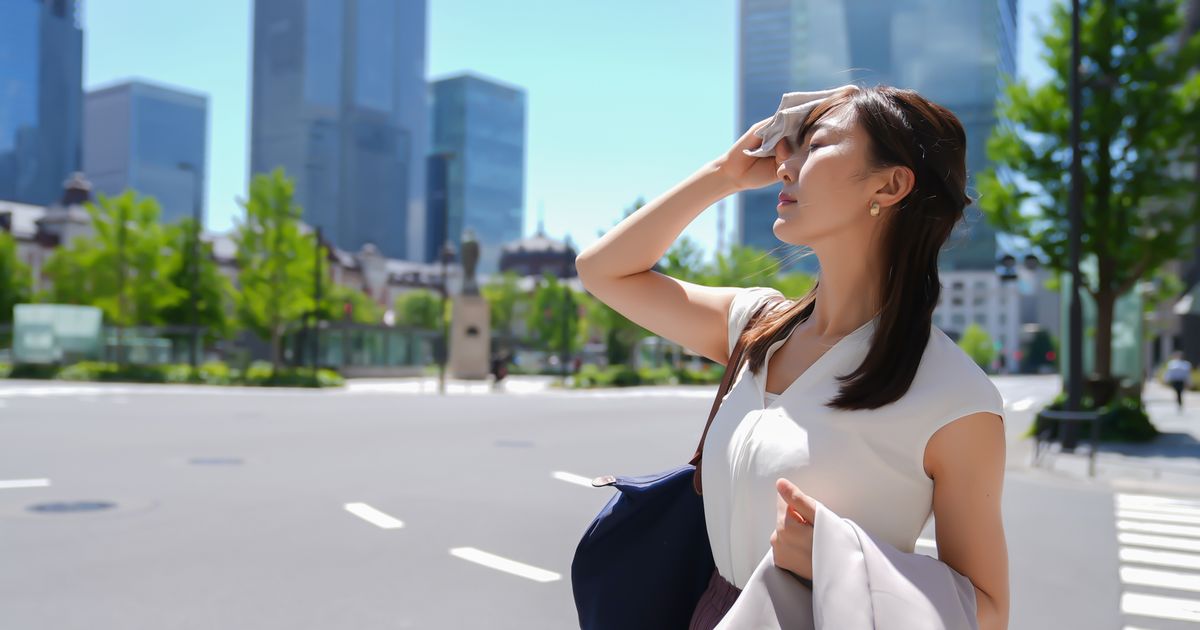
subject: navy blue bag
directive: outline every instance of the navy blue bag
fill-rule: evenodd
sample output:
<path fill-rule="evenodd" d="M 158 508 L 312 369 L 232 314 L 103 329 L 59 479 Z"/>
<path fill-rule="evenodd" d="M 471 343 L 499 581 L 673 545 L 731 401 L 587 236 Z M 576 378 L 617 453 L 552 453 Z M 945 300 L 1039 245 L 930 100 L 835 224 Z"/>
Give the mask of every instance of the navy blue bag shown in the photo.
<path fill-rule="evenodd" d="M 593 479 L 594 487 L 615 486 L 618 491 L 591 522 L 575 551 L 571 567 L 572 588 L 581 630 L 686 630 L 696 605 L 711 579 L 715 566 L 706 528 L 700 479 L 701 456 L 705 439 L 715 414 L 741 364 L 744 344 L 740 337 L 733 350 L 695 455 L 689 463 L 665 472 L 640 476 L 604 476 Z M 751 317 L 751 323 L 778 297 L 763 304 Z"/>

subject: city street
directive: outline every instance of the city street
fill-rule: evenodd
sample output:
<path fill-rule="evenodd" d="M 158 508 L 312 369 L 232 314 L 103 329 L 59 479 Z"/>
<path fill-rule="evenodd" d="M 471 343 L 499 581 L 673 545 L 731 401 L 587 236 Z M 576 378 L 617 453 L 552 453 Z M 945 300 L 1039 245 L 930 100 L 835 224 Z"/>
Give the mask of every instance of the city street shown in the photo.
<path fill-rule="evenodd" d="M 452 384 L 450 397 L 402 391 L 419 383 L 362 382 L 331 392 L 15 382 L 0 384 L 0 576 L 0 628 L 567 628 L 576 626 L 570 588 L 570 558 L 584 528 L 613 492 L 582 485 L 598 474 L 649 474 L 689 459 L 714 391 L 706 386 L 578 393 L 543 388 L 547 380 L 513 379 L 506 394 Z M 1053 470 L 1031 469 L 1010 454 L 1005 510 L 1013 586 L 1012 628 L 1175 628 L 1162 618 L 1122 616 L 1122 560 L 1114 504 L 1162 519 L 1133 522 L 1146 543 L 1172 527 L 1200 538 L 1200 504 L 1141 490 L 1120 491 Z M 1035 406 L 1058 389 L 1056 377 L 997 377 L 1010 409 L 1010 434 L 1020 434 Z M 1194 597 L 1198 555 L 1151 546 L 1143 549 L 1133 577 L 1148 581 L 1183 573 Z M 917 550 L 935 555 L 932 523 Z M 1162 597 L 1161 587 L 1143 586 L 1134 593 Z M 1133 604 L 1161 611 L 1162 602 L 1134 600 Z"/>

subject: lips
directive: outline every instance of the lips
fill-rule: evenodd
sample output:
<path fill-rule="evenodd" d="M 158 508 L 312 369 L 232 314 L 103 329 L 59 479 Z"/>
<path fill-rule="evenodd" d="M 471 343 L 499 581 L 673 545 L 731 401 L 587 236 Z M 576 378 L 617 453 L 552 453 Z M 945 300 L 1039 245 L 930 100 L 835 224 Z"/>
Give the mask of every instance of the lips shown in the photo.
<path fill-rule="evenodd" d="M 788 195 L 781 193 L 778 198 L 780 203 L 794 203 L 796 200 Z"/>

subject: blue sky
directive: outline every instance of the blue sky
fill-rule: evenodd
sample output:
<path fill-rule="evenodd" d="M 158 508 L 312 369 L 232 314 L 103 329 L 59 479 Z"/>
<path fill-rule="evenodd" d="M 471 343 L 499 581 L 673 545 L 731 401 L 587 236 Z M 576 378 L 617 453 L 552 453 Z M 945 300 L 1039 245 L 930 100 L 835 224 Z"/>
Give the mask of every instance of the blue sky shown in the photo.
<path fill-rule="evenodd" d="M 519 12 L 496 0 L 429 0 L 427 66 L 430 80 L 468 70 L 527 90 L 527 130 L 525 234 L 535 232 L 540 208 L 544 208 L 546 233 L 557 238 L 569 234 L 579 248 L 585 247 L 620 219 L 623 210 L 641 196 L 649 201 L 725 150 L 743 131 L 735 122 L 736 0 L 565 2 L 561 0 L 522 0 Z M 209 95 L 208 229 L 222 231 L 232 228 L 247 186 L 251 1 L 213 0 L 192 3 L 151 0 L 91 0 L 85 4 L 85 89 L 135 77 Z M 1046 74 L 1033 51 L 1032 20 L 1045 20 L 1051 0 L 1021 0 L 1018 72 L 1036 81 Z M 698 240 L 710 254 L 717 241 L 716 208 L 703 213 L 684 233 Z M 732 234 L 734 216 L 726 214 L 727 234 Z"/>

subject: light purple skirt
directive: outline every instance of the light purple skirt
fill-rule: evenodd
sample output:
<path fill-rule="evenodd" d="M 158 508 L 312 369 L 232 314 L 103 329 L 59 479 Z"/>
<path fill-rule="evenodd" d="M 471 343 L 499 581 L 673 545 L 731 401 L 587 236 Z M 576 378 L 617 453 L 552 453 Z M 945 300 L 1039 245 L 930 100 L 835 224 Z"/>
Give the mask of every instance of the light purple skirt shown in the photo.
<path fill-rule="evenodd" d="M 712 630 L 720 621 L 732 606 L 741 591 L 726 580 L 714 569 L 708 585 L 698 602 L 689 625 L 689 630 Z"/>

